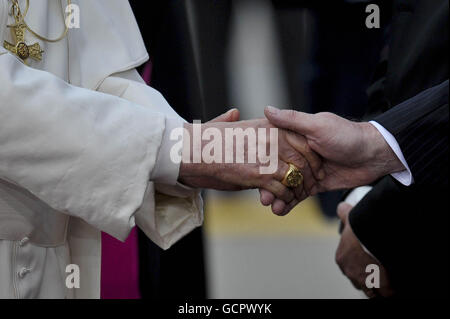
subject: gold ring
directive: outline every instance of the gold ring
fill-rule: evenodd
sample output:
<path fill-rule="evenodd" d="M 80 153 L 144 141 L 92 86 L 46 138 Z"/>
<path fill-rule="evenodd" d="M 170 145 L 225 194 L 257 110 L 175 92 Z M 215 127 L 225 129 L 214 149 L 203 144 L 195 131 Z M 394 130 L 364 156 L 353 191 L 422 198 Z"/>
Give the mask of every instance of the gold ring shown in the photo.
<path fill-rule="evenodd" d="M 291 164 L 289 164 L 289 168 L 286 173 L 282 181 L 282 184 L 286 186 L 286 187 L 295 188 L 301 185 L 303 181 L 303 176 L 300 171 L 295 165 Z"/>

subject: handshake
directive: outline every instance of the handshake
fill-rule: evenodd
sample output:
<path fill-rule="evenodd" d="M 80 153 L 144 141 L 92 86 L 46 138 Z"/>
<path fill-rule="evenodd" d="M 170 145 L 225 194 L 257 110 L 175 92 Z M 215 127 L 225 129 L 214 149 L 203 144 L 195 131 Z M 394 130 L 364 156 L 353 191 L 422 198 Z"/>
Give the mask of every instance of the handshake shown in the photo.
<path fill-rule="evenodd" d="M 182 130 L 183 142 L 178 145 L 179 150 L 172 150 L 171 155 L 172 159 L 181 161 L 179 182 L 192 187 L 234 191 L 259 188 L 261 203 L 266 206 L 271 205 L 273 213 L 280 215 L 286 215 L 299 203 L 308 197 L 322 192 L 340 189 L 346 189 L 369 184 L 379 178 L 406 169 L 378 131 L 372 124 L 365 122 L 353 122 L 330 113 L 309 114 L 290 110 L 280 110 L 268 106 L 265 110 L 266 118 L 239 122 L 239 111 L 234 109 L 205 124 L 186 124 Z"/>

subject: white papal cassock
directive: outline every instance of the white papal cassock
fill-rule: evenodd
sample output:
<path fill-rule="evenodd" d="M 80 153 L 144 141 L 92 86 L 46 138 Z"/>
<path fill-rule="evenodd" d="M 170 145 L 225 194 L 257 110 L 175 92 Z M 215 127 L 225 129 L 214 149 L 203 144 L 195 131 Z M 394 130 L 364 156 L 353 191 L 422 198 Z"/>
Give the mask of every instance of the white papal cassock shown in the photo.
<path fill-rule="evenodd" d="M 100 229 L 123 241 L 136 224 L 158 245 L 165 249 L 202 222 L 202 203 L 199 192 L 177 184 L 179 165 L 172 163 L 169 158 L 170 140 L 168 136 L 172 128 L 182 126 L 183 121 L 170 107 L 160 94 L 144 84 L 134 68 L 147 61 L 148 55 L 127 0 L 71 0 L 80 7 L 80 29 L 70 29 L 68 37 L 57 43 L 40 42 L 27 32 L 27 44 L 39 42 L 44 52 L 42 62 L 31 61 L 29 68 L 2 47 L 0 51 L 0 298 L 98 298 L 100 294 Z M 26 19 L 29 26 L 37 32 L 50 38 L 58 36 L 64 28 L 61 10 L 65 8 L 66 2 L 62 0 L 32 0 Z M 6 26 L 15 22 L 8 14 L 11 4 L 10 0 L 0 0 L 0 41 L 12 41 L 10 33 Z M 80 266 L 80 289 L 68 289 L 65 284 L 66 268 L 70 263 Z M 25 8 L 25 1 L 18 2 Z"/>

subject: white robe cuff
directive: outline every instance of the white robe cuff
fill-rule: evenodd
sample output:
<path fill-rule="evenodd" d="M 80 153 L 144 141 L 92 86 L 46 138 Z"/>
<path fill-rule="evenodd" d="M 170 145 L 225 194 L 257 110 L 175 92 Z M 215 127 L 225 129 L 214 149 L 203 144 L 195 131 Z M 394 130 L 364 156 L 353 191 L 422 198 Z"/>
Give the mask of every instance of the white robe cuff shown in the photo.
<path fill-rule="evenodd" d="M 170 155 L 171 149 L 175 144 L 180 142 L 177 140 L 171 140 L 170 135 L 173 130 L 178 128 L 182 128 L 184 121 L 180 119 L 176 119 L 166 118 L 165 124 L 165 128 L 161 144 L 154 169 L 152 171 L 150 178 L 154 182 L 172 185 L 176 185 L 179 175 L 180 166 L 180 162 L 176 162 L 172 160 Z"/>
<path fill-rule="evenodd" d="M 136 71 L 132 70 L 114 75 L 106 79 L 100 87 L 102 91 L 112 94 L 119 94 L 123 98 L 141 105 L 165 115 L 165 126 L 155 165 L 150 176 L 150 182 L 147 188 L 142 205 L 135 214 L 136 224 L 152 241 L 163 249 L 167 249 L 188 233 L 203 223 L 203 202 L 200 194 L 200 190 L 192 189 L 177 182 L 179 173 L 180 164 L 173 162 L 170 158 L 171 146 L 180 141 L 170 141 L 170 134 L 174 128 L 182 127 L 185 121 L 172 109 L 160 93 L 144 83 Z"/>

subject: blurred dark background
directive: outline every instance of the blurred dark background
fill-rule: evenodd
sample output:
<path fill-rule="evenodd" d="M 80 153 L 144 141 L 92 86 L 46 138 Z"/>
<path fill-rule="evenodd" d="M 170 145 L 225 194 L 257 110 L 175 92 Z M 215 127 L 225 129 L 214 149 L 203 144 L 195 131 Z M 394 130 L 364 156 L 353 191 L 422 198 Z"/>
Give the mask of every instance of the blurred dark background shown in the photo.
<path fill-rule="evenodd" d="M 262 116 L 264 107 L 269 104 L 309 112 L 330 111 L 352 119 L 360 119 L 366 111 L 367 99 L 366 91 L 372 80 L 389 34 L 389 23 L 391 12 L 391 1 L 369 1 L 381 6 L 381 29 L 369 29 L 365 27 L 367 1 L 316 1 L 246 0 L 170 0 L 148 1 L 130 0 L 151 58 L 151 78 L 150 85 L 161 92 L 176 111 L 188 121 L 196 119 L 207 121 L 234 106 L 240 109 L 244 118 Z M 202 230 L 198 229 L 167 251 L 163 251 L 144 237 L 140 235 L 141 289 L 144 298 L 202 298 L 208 295 L 205 272 L 204 251 Z M 336 206 L 343 194 L 337 192 L 319 196 L 322 212 L 330 218 L 334 218 Z"/>

